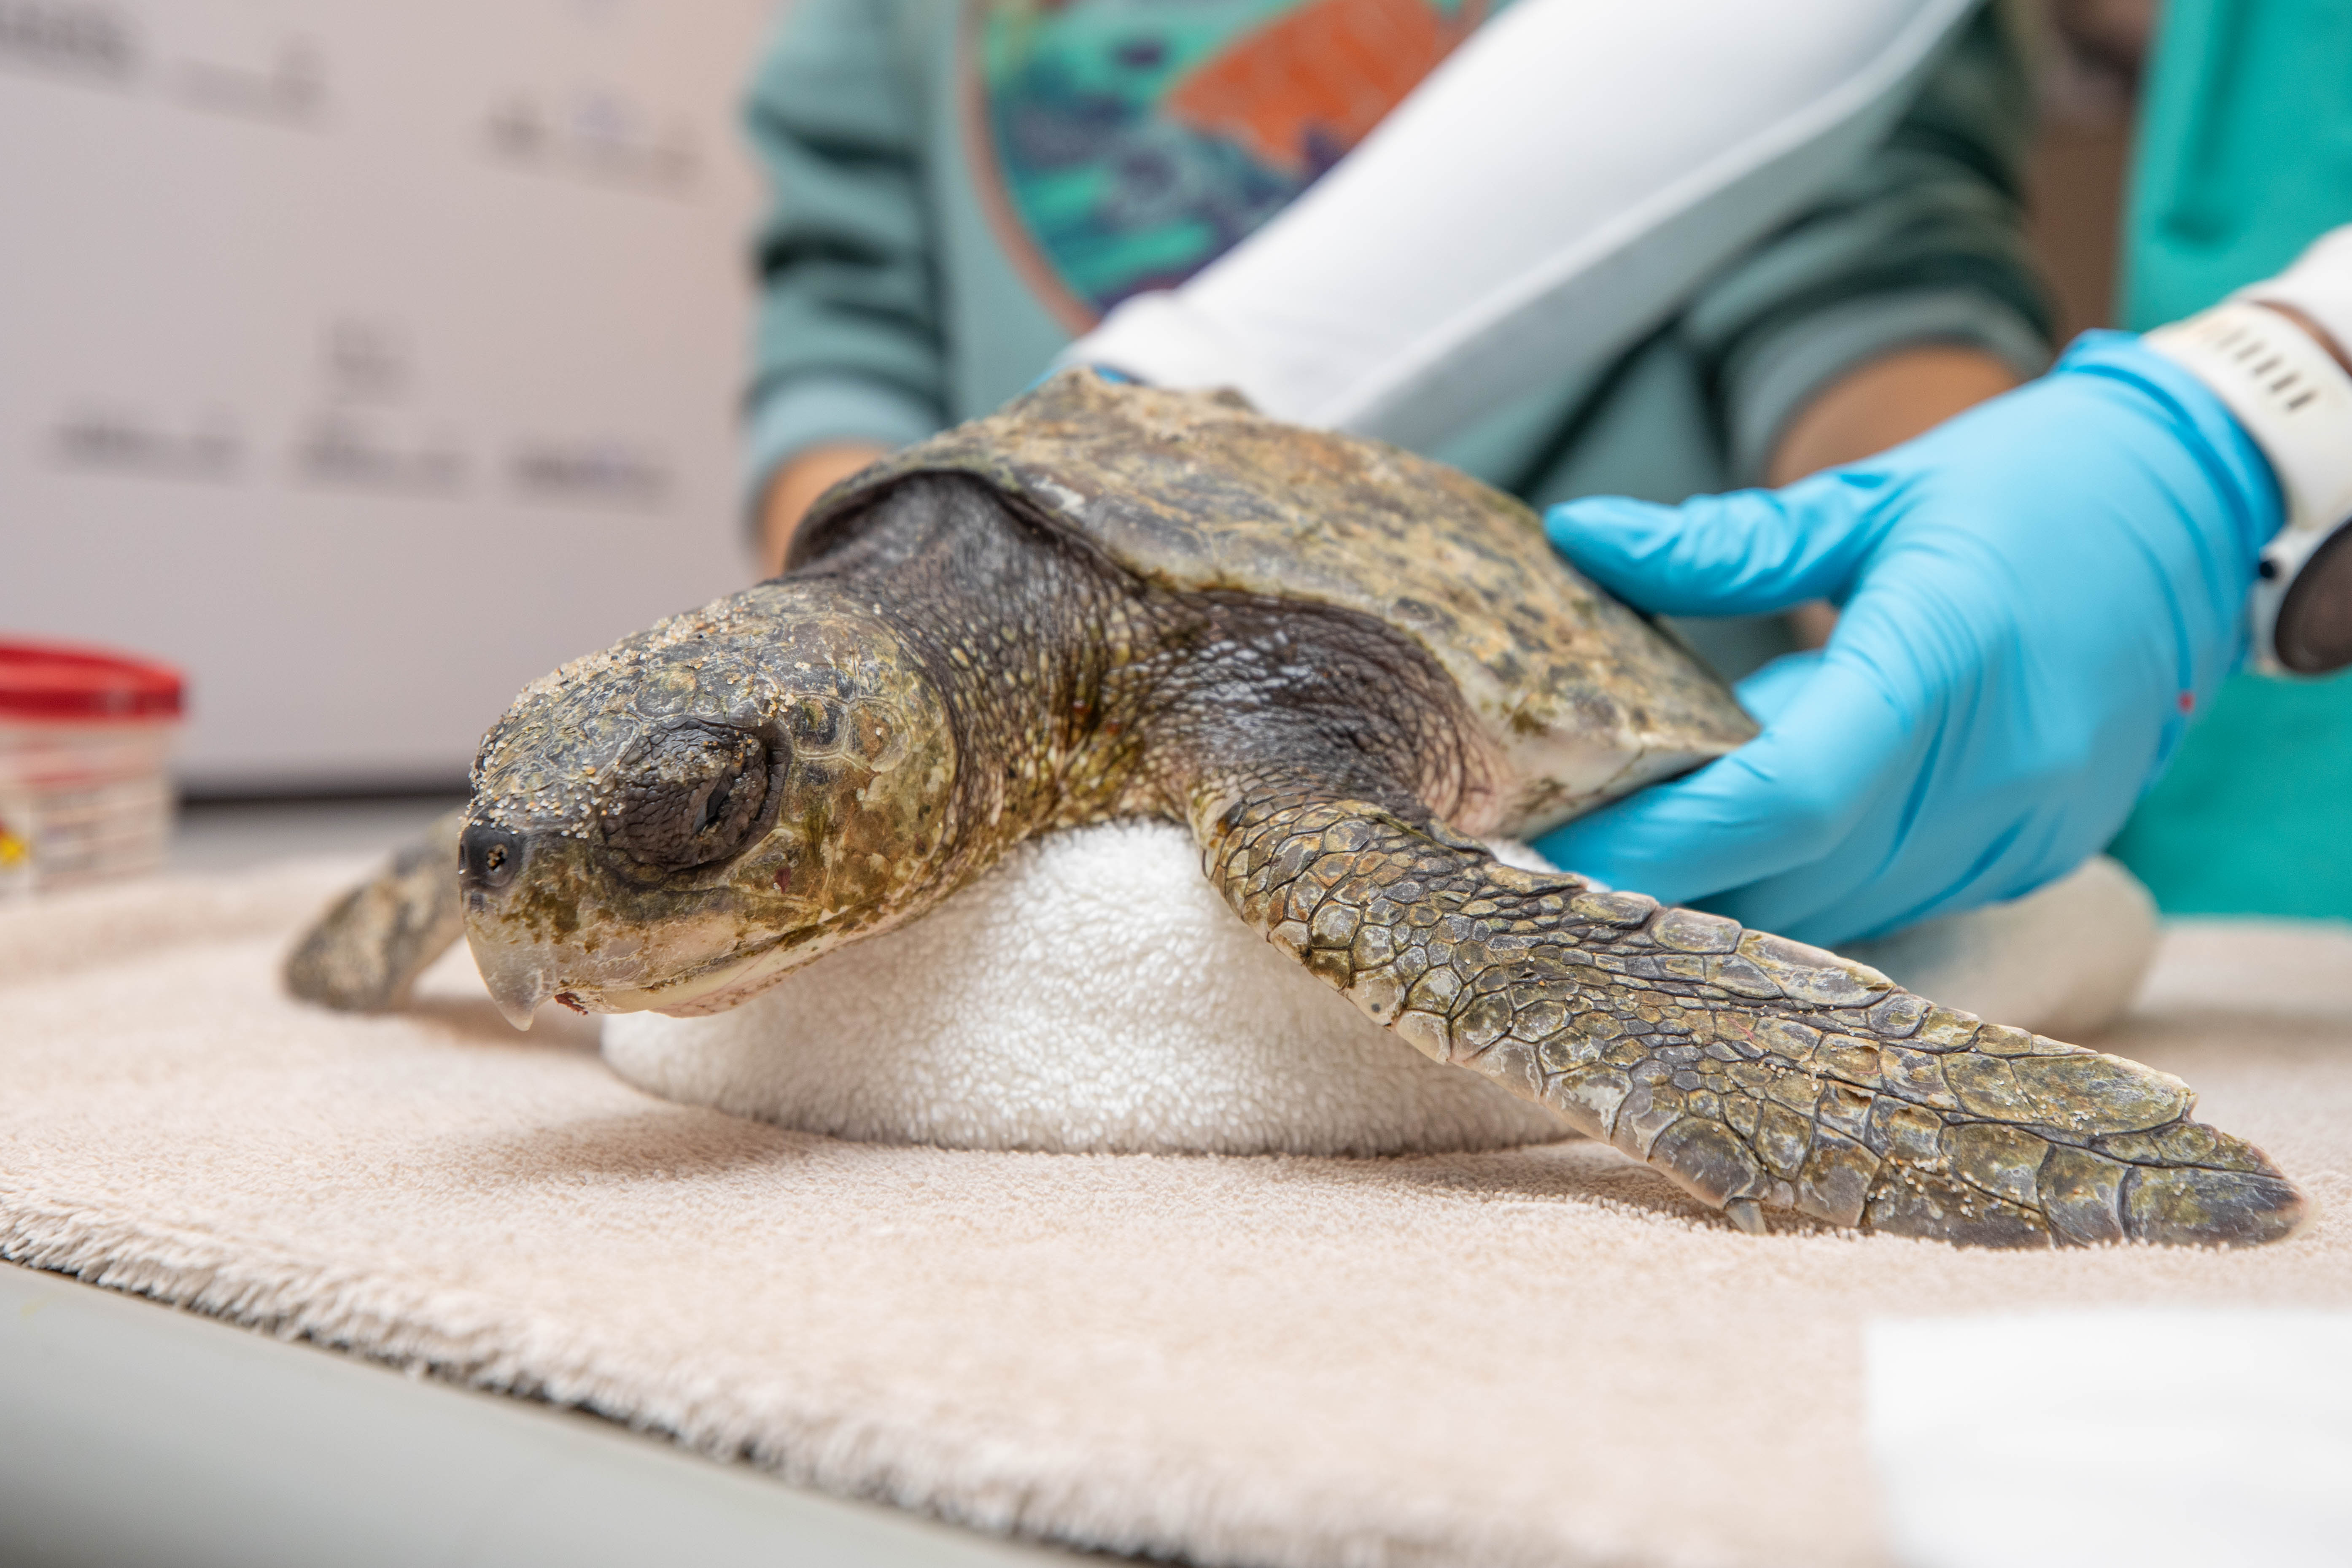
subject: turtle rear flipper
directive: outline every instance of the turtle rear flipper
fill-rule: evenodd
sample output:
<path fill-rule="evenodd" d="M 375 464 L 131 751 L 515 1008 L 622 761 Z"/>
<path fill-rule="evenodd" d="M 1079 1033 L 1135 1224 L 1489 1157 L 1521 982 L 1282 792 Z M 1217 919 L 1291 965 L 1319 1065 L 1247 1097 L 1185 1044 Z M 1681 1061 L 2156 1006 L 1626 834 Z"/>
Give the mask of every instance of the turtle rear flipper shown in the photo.
<path fill-rule="evenodd" d="M 2035 1247 L 2133 1240 L 2196 1244 L 2252 1244 L 2284 1237 L 2302 1217 L 2302 1196 L 2252 1145 L 2189 1119 L 2194 1097 L 2169 1074 L 1934 1006 L 1865 966 L 1713 916 L 1594 887 L 1579 877 L 1511 869 L 1424 813 L 1253 779 L 1195 787 L 1192 815 L 1207 873 L 1241 916 L 1428 1056 L 1476 1069 L 1656 1168 L 1751 1231 L 1763 1229 L 1761 1209 L 1777 1207 L 1867 1230 L 1987 1246 Z"/>
<path fill-rule="evenodd" d="M 376 1012 L 401 1006 L 418 975 L 463 935 L 463 914 L 458 880 L 457 841 L 467 814 L 462 807 L 437 818 L 420 837 L 397 850 L 376 875 L 339 900 L 301 936 L 285 962 L 284 975 L 289 990 L 298 997 L 341 1011 Z"/>

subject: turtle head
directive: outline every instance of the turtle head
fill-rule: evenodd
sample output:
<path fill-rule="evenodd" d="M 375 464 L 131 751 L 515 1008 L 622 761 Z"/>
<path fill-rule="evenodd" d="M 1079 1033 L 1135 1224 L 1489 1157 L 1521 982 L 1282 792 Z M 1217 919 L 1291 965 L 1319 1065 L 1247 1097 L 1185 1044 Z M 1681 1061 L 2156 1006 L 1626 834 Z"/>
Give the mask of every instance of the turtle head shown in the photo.
<path fill-rule="evenodd" d="M 825 584 L 779 581 L 675 618 L 533 683 L 487 735 L 474 766 L 473 801 L 458 847 L 466 931 L 480 972 L 508 1019 L 522 1027 L 549 998 L 584 1011 L 719 1012 L 845 938 L 881 929 L 929 900 L 946 837 L 956 756 L 943 703 L 919 665 L 879 616 Z"/>

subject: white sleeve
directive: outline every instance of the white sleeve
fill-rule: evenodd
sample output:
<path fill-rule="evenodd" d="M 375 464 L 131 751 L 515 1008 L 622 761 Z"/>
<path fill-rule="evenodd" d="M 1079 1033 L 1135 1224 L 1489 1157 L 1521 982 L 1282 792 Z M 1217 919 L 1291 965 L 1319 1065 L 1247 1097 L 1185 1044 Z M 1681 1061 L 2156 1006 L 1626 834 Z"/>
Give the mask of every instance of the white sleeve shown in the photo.
<path fill-rule="evenodd" d="M 1604 363 L 1664 319 L 1708 275 L 1816 198 L 1886 133 L 1941 44 L 1978 0 L 1520 0 L 1458 48 L 1358 147 L 1281 216 L 1176 289 L 1127 300 L 1061 358 L 1108 366 L 1163 385 L 1235 385 L 1266 413 L 1426 445 L 1517 394 Z"/>

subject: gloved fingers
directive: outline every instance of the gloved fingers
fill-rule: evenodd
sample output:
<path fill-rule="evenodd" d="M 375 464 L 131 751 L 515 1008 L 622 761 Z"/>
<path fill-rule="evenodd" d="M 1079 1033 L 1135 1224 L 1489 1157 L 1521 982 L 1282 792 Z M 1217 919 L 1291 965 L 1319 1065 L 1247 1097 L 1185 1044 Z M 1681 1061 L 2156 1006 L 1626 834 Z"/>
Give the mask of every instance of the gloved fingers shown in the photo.
<path fill-rule="evenodd" d="M 1750 743 L 1680 781 L 1654 787 L 1547 835 L 1535 847 L 1557 866 L 1673 902 L 1686 902 L 1747 886 L 1832 855 L 1874 803 L 1907 788 L 1917 767 L 1919 725 L 1899 714 L 1883 686 L 1864 668 L 1832 656 L 1819 660 L 1766 731 Z M 1843 868 L 1857 883 L 1877 868 L 1855 863 Z"/>
<path fill-rule="evenodd" d="M 1034 392 L 1064 371 L 1076 365 L 1082 366 L 1105 383 L 1115 385 L 1145 385 L 1140 377 L 1108 364 L 1082 360 L 1067 361 L 1057 360 L 1049 364 L 1022 389 L 1024 394 Z"/>
<path fill-rule="evenodd" d="M 1905 835 L 1895 821 L 1900 803 L 1889 802 L 1825 860 L 1738 889 L 1708 902 L 1710 910 L 1805 942 L 1834 949 L 1849 942 L 1885 936 L 1928 921 L 2020 897 L 2070 870 L 2098 847 L 2096 842 L 2079 843 L 2058 816 L 1992 806 L 1939 812 L 1935 828 Z"/>
<path fill-rule="evenodd" d="M 1945 725 L 1926 753 L 1937 764 L 1902 788 L 1888 791 L 1869 806 L 1847 837 L 1818 859 L 1710 899 L 1711 910 L 1824 947 L 1883 934 L 1984 904 L 2020 897 L 2071 869 L 2110 840 L 2130 813 L 2143 773 L 2116 759 L 2147 752 L 2151 742 L 2133 725 L 2097 727 L 2082 716 L 2049 716 L 2080 744 L 2033 743 L 1998 723 L 1962 724 L 1954 710 L 1937 706 Z"/>
<path fill-rule="evenodd" d="M 1594 498 L 1557 505 L 1546 514 L 1546 532 L 1556 549 L 1584 573 L 1631 604 L 1653 613 L 1706 616 L 1773 613 L 1811 599 L 1842 596 L 1881 531 L 1869 503 L 1881 489 L 1864 474 L 1832 472 L 1776 490 L 1748 490 L 1699 498 L 1672 508 L 1620 498 Z"/>

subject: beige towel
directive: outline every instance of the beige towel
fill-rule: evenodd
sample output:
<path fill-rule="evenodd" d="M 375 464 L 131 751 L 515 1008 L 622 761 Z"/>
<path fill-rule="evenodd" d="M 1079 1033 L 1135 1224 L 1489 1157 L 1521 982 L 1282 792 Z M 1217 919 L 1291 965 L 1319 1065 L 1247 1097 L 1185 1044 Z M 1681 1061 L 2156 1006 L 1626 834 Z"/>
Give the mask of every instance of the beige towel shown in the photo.
<path fill-rule="evenodd" d="M 456 966 L 439 970 L 413 1016 L 363 1020 L 310 1012 L 277 994 L 273 966 L 289 932 L 348 867 L 218 886 L 153 885 L 0 912 L 0 1254 L 478 1384 L 573 1402 L 827 1489 L 889 1499 L 981 1526 L 1091 1545 L 1244 1563 L 1867 1563 L 1884 1554 L 1863 1428 L 1863 1326 L 1874 1318 L 2046 1305 L 2352 1302 L 2352 936 L 2336 930 L 2210 926 L 2171 932 L 2138 1019 L 2105 1043 L 2189 1078 L 2213 1120 L 2263 1143 L 2316 1201 L 2318 1217 L 2290 1242 L 2246 1254 L 2152 1249 L 2020 1256 L 1793 1228 L 1748 1238 L 1609 1150 L 1580 1141 L 1527 1151 L 1377 1160 L 957 1152 L 846 1143 L 649 1098 L 606 1071 L 581 1019 L 512 1034 Z M 1923 1452 L 1915 1462 L 1974 1466 L 1997 1488 L 2002 1455 Z"/>

